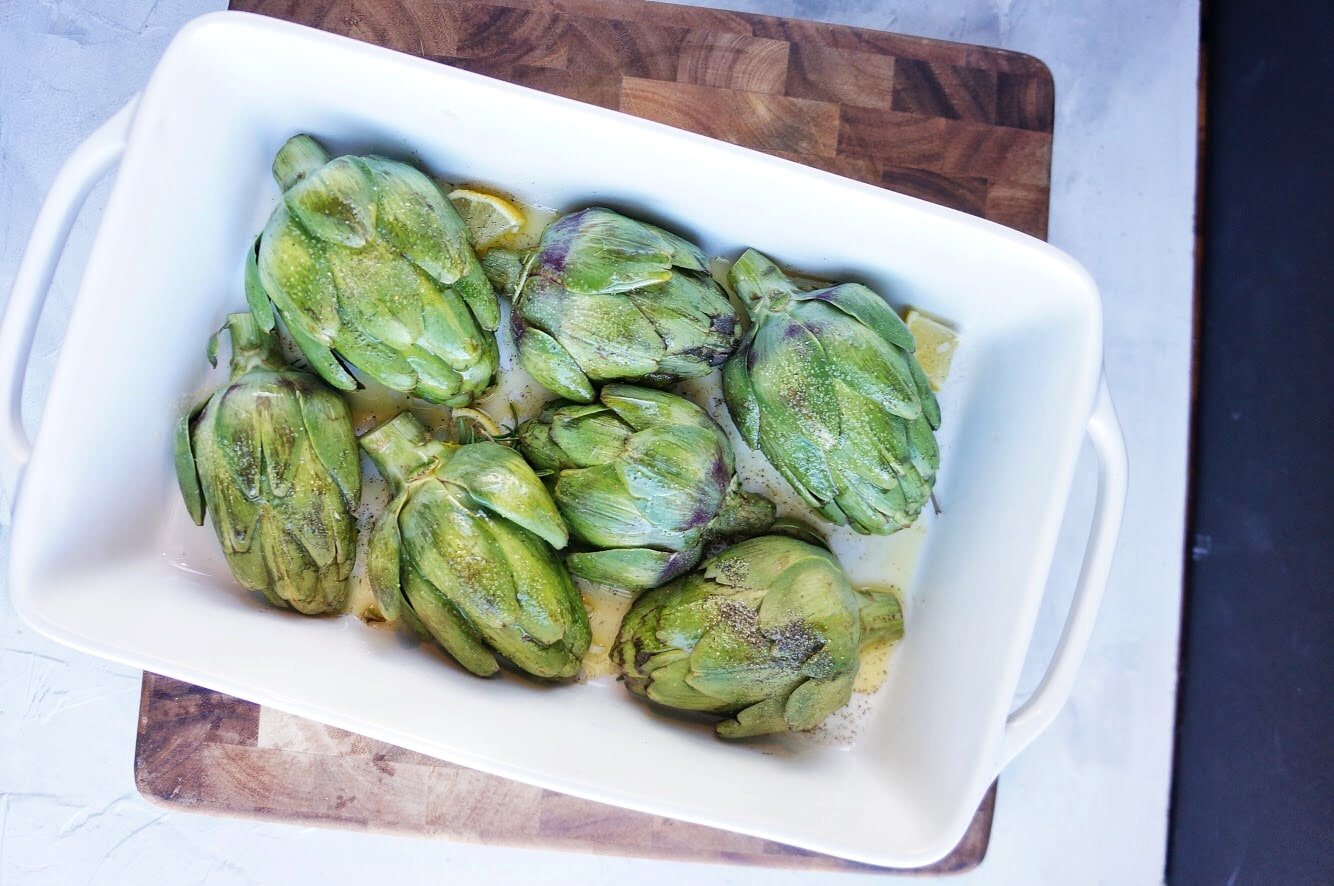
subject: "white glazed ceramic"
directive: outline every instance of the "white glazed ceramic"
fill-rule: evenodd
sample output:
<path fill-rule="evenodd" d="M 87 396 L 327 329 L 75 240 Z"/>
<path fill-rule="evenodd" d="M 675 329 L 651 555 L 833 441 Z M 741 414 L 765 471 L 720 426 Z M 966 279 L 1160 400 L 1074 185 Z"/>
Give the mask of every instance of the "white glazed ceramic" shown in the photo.
<path fill-rule="evenodd" d="M 91 136 L 64 166 L 38 219 L 0 331 L 0 390 L 8 426 L 0 437 L 0 477 L 14 507 L 9 589 L 18 611 L 43 634 L 89 652 L 285 709 L 461 764 L 591 799 L 740 831 L 874 864 L 914 867 L 952 850 L 996 773 L 1052 720 L 1070 690 L 1103 591 L 1124 501 L 1126 469 L 1120 432 L 1103 384 L 1101 312 L 1096 286 L 1077 263 L 1040 241 L 976 218 L 720 142 L 301 27 L 235 12 L 205 16 L 179 32 L 140 97 Z M 934 521 L 912 587 L 907 636 L 851 743 L 778 741 L 759 747 L 723 743 L 704 728 L 665 722 L 612 683 L 559 687 L 472 678 L 391 633 L 345 619 L 303 619 L 232 594 L 210 531 L 189 524 L 177 491 L 170 452 L 172 424 L 202 377 L 201 346 L 227 310 L 242 308 L 241 256 L 277 199 L 267 168 L 276 149 L 295 132 L 315 133 L 333 147 L 409 157 L 447 177 L 502 184 L 532 202 L 564 209 L 599 201 L 647 214 L 697 238 L 710 254 L 733 255 L 749 244 L 811 274 L 865 281 L 892 299 L 952 320 L 963 341 L 946 395 L 940 518 Z M 74 215 L 94 180 L 119 161 L 116 183 L 87 265 L 35 444 L 30 449 L 18 418 L 19 392 L 39 308 Z M 1099 503 L 1071 614 L 1046 679 L 1018 712 L 1009 710 L 1047 576 L 1078 452 L 1087 435 L 1099 460 Z"/>

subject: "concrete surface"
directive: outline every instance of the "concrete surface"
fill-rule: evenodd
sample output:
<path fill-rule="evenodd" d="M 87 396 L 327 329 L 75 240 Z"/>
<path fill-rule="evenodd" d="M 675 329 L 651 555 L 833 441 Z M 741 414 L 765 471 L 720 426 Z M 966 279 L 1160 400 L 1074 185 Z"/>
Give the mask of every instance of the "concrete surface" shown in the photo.
<path fill-rule="evenodd" d="M 1050 240 L 1084 262 L 1102 286 L 1106 308 L 1107 370 L 1128 440 L 1133 476 L 1123 538 L 1100 621 L 1071 702 L 1050 731 L 1004 773 L 990 855 L 965 883 L 1149 884 L 1162 880 L 1171 758 L 1182 564 L 1191 326 L 1198 10 L 1197 0 L 962 0 L 955 2 L 856 0 L 730 0 L 719 5 L 1012 48 L 1040 56 L 1053 70 L 1058 91 Z M 785 883 L 812 882 L 816 876 L 446 844 L 167 812 L 145 802 L 134 789 L 131 764 L 140 674 L 52 644 L 21 625 L 0 593 L 0 884 L 469 881 L 572 883 Z M 142 85 L 172 34 L 189 19 L 224 5 L 218 0 L 0 0 L 0 293 L 6 293 L 44 191 L 73 147 Z M 28 425 L 34 426 L 105 191 L 101 186 L 76 227 L 38 335 L 24 403 Z M 1034 687 L 1059 633 L 1091 508 L 1092 464 L 1084 463 L 1023 685 Z M 884 878 L 847 876 L 840 883 Z"/>

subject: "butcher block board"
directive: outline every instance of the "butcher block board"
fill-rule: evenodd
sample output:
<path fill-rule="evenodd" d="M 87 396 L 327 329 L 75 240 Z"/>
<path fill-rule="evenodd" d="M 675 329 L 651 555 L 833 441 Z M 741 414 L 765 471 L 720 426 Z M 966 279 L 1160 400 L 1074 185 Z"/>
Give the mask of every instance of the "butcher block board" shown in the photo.
<path fill-rule="evenodd" d="M 422 0 L 236 0 L 231 7 L 302 23 L 523 85 L 681 127 L 925 199 L 1046 237 L 1054 93 L 1050 72 L 1037 59 L 1001 50 L 797 20 L 632 0 Z M 199 811 L 510 846 L 818 870 L 882 870 L 743 835 L 611 807 L 492 776 L 148 672 L 144 674 L 135 767 L 140 792 L 157 803 Z M 985 855 L 995 803 L 994 784 L 957 849 L 921 873 L 959 872 L 977 866 Z"/>

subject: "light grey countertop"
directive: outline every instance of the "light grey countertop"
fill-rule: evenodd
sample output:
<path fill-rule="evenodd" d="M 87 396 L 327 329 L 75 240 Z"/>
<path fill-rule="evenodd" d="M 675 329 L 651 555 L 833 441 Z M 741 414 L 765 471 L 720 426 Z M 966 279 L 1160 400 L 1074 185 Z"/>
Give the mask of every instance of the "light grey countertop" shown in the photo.
<path fill-rule="evenodd" d="M 1003 773 L 990 851 L 982 868 L 954 882 L 1145 884 L 1163 879 L 1177 675 L 1189 415 L 1199 11 L 1197 0 L 959 0 L 955 2 L 852 0 L 723 0 L 715 5 L 1011 48 L 1041 57 L 1055 74 L 1057 102 L 1050 240 L 1085 264 L 1101 286 L 1105 306 L 1107 374 L 1126 434 L 1132 477 L 1122 539 L 1102 613 L 1072 698 L 1052 728 Z M 388 882 L 447 881 L 582 883 L 782 883 L 813 882 L 819 875 L 480 847 L 184 814 L 151 806 L 135 790 L 131 769 L 140 673 L 50 643 L 21 624 L 0 590 L 0 884 Z M 7 294 L 39 202 L 61 163 L 77 143 L 140 88 L 172 35 L 192 17 L 223 7 L 221 0 L 5 0 L 0 3 L 0 293 Z M 1022 687 L 1033 689 L 1058 638 L 1092 510 L 1093 470 L 1085 452 Z M 40 326 L 25 396 L 27 424 L 34 425 L 107 188 L 95 192 L 76 227 Z M 0 558 L 7 561 L 8 528 L 0 530 Z M 839 882 L 885 879 L 848 875 Z"/>

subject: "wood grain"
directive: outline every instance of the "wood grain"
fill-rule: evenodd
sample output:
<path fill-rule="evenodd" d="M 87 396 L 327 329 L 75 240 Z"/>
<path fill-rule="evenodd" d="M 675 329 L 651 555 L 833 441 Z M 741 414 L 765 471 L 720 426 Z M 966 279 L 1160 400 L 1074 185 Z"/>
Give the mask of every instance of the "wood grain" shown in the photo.
<path fill-rule="evenodd" d="M 621 109 L 635 115 L 756 149 L 822 157 L 833 157 L 837 151 L 838 108 L 833 104 L 746 90 L 728 89 L 627 77 L 622 80 Z"/>
<path fill-rule="evenodd" d="M 1044 195 L 1049 176 L 1054 94 L 1050 73 L 1040 61 L 1018 53 L 829 24 L 634 0 L 423 0 L 234 0 L 233 7 L 305 23 L 559 95 L 653 119 L 947 205 L 979 216 L 992 217 L 1038 237 L 1046 234 Z"/>
<path fill-rule="evenodd" d="M 621 855 L 818 870 L 882 870 L 769 841 L 587 801 L 474 771 L 341 730 L 154 674 L 145 674 L 135 764 L 138 788 L 149 799 L 168 806 L 247 817 L 435 837 L 455 841 Z M 956 872 L 974 867 L 986 853 L 996 792 L 993 785 L 958 850 L 924 872 Z"/>
<path fill-rule="evenodd" d="M 292 20 L 559 95 L 665 122 L 987 218 L 1040 237 L 1047 225 L 1054 91 L 1050 74 L 1040 60 L 1007 51 L 827 24 L 634 0 L 235 0 L 231 7 Z M 878 870 L 763 840 L 593 803 L 484 774 L 164 677 L 144 674 L 135 765 L 141 793 L 156 802 L 200 811 L 517 846 L 828 871 Z M 923 873 L 957 872 L 976 866 L 986 854 L 995 800 L 993 784 L 959 848 Z"/>

